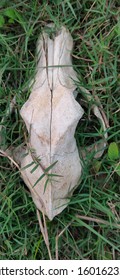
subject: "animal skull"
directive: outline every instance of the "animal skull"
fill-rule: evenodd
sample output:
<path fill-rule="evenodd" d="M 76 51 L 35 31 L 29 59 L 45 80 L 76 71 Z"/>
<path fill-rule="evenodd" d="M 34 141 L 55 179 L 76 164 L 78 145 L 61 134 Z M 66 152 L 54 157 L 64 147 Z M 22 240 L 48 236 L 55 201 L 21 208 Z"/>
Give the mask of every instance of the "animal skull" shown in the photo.
<path fill-rule="evenodd" d="M 66 207 L 73 192 L 78 185 L 81 174 L 81 162 L 74 136 L 76 127 L 84 112 L 82 108 L 75 99 L 74 92 L 76 88 L 75 83 L 77 80 L 77 75 L 72 66 L 71 53 L 73 46 L 73 40 L 68 30 L 63 26 L 60 31 L 51 39 L 47 33 L 43 32 L 38 42 L 37 49 L 39 53 L 39 58 L 36 71 L 35 80 L 32 90 L 28 100 L 23 106 L 20 113 L 26 125 L 29 136 L 29 143 L 17 155 L 21 168 L 21 176 L 28 187 L 31 193 L 34 202 L 37 208 L 43 212 L 51 220 Z M 100 114 L 98 117 L 101 118 Z"/>

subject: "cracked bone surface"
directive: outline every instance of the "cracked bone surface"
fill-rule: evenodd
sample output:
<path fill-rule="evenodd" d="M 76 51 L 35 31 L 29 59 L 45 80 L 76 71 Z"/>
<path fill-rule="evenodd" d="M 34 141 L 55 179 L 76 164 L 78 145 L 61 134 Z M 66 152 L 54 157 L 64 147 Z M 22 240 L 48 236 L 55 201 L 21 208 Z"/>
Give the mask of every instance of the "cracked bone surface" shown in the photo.
<path fill-rule="evenodd" d="M 75 84 L 75 80 L 77 80 L 76 72 L 73 70 L 71 58 L 71 53 L 73 45 L 73 40 L 68 30 L 63 26 L 54 36 L 52 40 L 46 32 L 42 33 L 37 46 L 37 50 L 39 54 L 39 58 L 36 71 L 35 80 L 32 90 L 28 100 L 21 109 L 20 113 L 26 125 L 29 136 L 29 145 L 25 148 L 24 153 L 27 155 L 19 158 L 22 170 L 21 174 L 23 179 L 30 191 L 34 202 L 37 208 L 47 215 L 50 220 L 51 220 L 67 206 L 70 198 L 74 190 L 77 186 L 81 175 L 81 163 L 74 136 L 76 127 L 83 114 L 83 109 L 74 98 Z"/>

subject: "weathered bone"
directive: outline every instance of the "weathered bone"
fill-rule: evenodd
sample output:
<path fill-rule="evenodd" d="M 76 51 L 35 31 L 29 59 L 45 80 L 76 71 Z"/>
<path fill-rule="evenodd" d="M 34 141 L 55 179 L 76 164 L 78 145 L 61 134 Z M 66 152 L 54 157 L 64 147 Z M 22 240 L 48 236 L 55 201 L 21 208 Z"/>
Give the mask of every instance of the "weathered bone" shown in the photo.
<path fill-rule="evenodd" d="M 21 115 L 26 124 L 29 137 L 27 147 L 22 144 L 17 148 L 12 147 L 7 149 L 4 151 L 0 150 L 0 155 L 7 156 L 17 167 L 20 171 L 23 179 L 30 190 L 32 197 L 37 208 L 42 211 L 44 217 L 45 213 L 49 218 L 51 220 L 66 207 L 73 192 L 78 184 L 81 173 L 81 161 L 78 152 L 74 135 L 77 124 L 83 113 L 83 108 L 75 101 L 76 93 L 75 79 L 77 81 L 76 73 L 73 69 L 71 59 L 71 54 L 73 42 L 71 35 L 63 26 L 58 34 L 52 39 L 44 32 L 39 39 L 38 44 L 39 60 L 37 66 L 35 78 L 35 82 L 33 86 L 32 91 L 28 100 L 23 106 L 21 110 Z M 97 144 L 96 142 L 90 146 L 81 148 L 81 155 L 85 158 L 87 152 L 95 152 L 94 157 L 98 158 L 103 154 L 106 143 L 107 136 L 106 127 L 107 129 L 106 121 L 103 117 L 98 107 L 94 103 L 93 108 L 93 112 L 101 124 L 104 132 L 104 136 L 101 142 Z M 81 86 L 79 86 L 80 90 L 85 93 L 87 102 L 91 102 L 92 98 L 90 92 Z M 13 111 L 15 103 L 15 96 L 10 104 L 10 107 L 6 115 L 7 116 Z M 0 124 L 0 133 L 2 132 L 3 124 Z M 49 245 L 47 241 L 47 246 L 49 251 Z M 5 121 L 3 117 L 2 122 Z M 0 143 L 2 142 L 2 137 Z"/>
<path fill-rule="evenodd" d="M 51 220 L 66 207 L 74 190 L 78 184 L 81 173 L 81 163 L 78 152 L 74 135 L 77 124 L 83 113 L 83 109 L 77 102 L 74 97 L 73 93 L 76 87 L 75 84 L 75 80 L 77 80 L 76 73 L 73 69 L 71 59 L 71 53 L 73 45 L 73 41 L 69 32 L 63 27 L 53 39 L 50 39 L 47 33 L 43 33 L 38 43 L 38 49 L 40 53 L 35 80 L 29 99 L 23 106 L 20 113 L 26 125 L 29 135 L 30 148 L 26 147 L 26 152 L 29 152 L 25 157 L 21 157 L 22 176 L 26 184 L 30 189 L 34 202 L 39 210 L 45 213 L 49 218 Z"/>

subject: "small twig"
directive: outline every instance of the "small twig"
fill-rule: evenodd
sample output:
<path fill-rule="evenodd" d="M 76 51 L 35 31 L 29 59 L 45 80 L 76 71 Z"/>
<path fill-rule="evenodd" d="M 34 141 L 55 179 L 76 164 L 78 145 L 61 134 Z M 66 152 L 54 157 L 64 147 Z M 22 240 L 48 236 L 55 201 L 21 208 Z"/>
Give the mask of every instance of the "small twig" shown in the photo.
<path fill-rule="evenodd" d="M 103 189 L 105 187 L 113 175 L 116 171 L 119 165 L 120 165 L 120 161 L 116 164 L 115 168 L 110 175 L 109 178 L 108 178 L 103 186 Z"/>
<path fill-rule="evenodd" d="M 1 168 L 5 170 L 10 170 L 10 167 L 5 167 L 0 165 L 0 169 Z M 2 155 L 1 154 L 1 156 L 2 156 Z"/>
<path fill-rule="evenodd" d="M 63 236 L 63 234 L 67 228 L 71 225 L 74 220 L 73 218 L 72 220 L 61 232 L 57 235 L 56 236 L 56 260 L 58 260 L 58 241 L 61 236 L 62 234 Z"/>
<path fill-rule="evenodd" d="M 102 107 L 99 108 L 99 109 L 103 118 L 103 119 L 105 123 L 106 128 L 110 128 L 109 122 Z"/>
<path fill-rule="evenodd" d="M 77 213 L 76 218 L 78 218 L 82 220 L 90 221 L 103 224 L 107 225 L 111 225 L 110 224 L 109 222 L 102 219 L 96 218 L 94 218 L 86 216 L 78 215 Z M 120 224 L 114 223 L 111 224 L 114 226 L 120 228 Z"/>
<path fill-rule="evenodd" d="M 3 84 L 4 88 L 6 88 L 6 86 L 10 78 L 11 74 L 10 72 L 9 72 L 5 82 Z"/>
<path fill-rule="evenodd" d="M 116 260 L 115 254 L 115 250 L 116 249 L 112 248 L 113 254 L 112 253 L 113 257 L 113 260 Z"/>
<path fill-rule="evenodd" d="M 20 172 L 20 168 L 19 165 L 15 162 L 17 161 L 13 161 L 15 160 L 8 154 L 9 152 L 9 150 L 4 151 L 0 149 L 0 156 L 5 157 L 7 157 L 18 169 Z"/>
<path fill-rule="evenodd" d="M 120 108 L 114 112 L 112 113 L 114 114 L 120 112 Z"/>
<path fill-rule="evenodd" d="M 88 17 L 90 13 L 96 2 L 97 1 L 94 1 L 91 6 L 89 10 L 83 19 L 81 23 L 83 23 Z"/>
<path fill-rule="evenodd" d="M 72 54 L 72 57 L 74 57 L 80 60 L 87 61 L 87 62 L 91 62 L 93 60 L 82 57 L 80 57 L 76 55 Z"/>
<path fill-rule="evenodd" d="M 46 214 L 42 213 L 43 217 L 44 226 L 44 230 L 46 239 L 47 246 L 50 259 L 52 260 L 51 251 L 50 250 L 49 239 L 47 227 L 45 215 Z"/>
<path fill-rule="evenodd" d="M 115 208 L 115 204 L 113 203 L 111 202 L 113 201 L 108 201 L 107 203 L 111 211 L 114 215 L 115 216 L 115 220 L 118 221 L 120 220 L 120 218 Z"/>
<path fill-rule="evenodd" d="M 98 103 L 99 109 L 104 121 L 106 128 L 109 128 L 110 126 L 106 115 L 104 111 L 103 107 L 99 98 L 94 92 L 93 95 L 93 96 L 97 103 Z"/>
<path fill-rule="evenodd" d="M 43 214 L 43 218 L 44 226 L 43 226 L 39 210 L 37 208 L 37 216 L 40 228 L 42 234 L 47 248 L 50 260 L 52 260 L 51 251 L 50 250 L 49 241 L 47 227 L 45 217 L 46 216 L 42 213 Z"/>

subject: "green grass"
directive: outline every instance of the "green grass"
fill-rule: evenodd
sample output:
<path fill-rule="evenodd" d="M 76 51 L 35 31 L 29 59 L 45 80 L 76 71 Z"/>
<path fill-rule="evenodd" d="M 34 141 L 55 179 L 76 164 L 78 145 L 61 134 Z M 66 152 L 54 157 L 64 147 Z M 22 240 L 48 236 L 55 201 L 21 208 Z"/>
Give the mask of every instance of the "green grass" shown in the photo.
<path fill-rule="evenodd" d="M 51 222 L 47 220 L 47 224 L 50 243 L 50 247 L 53 258 L 55 258 L 56 249 L 55 244 L 55 238 L 63 229 L 64 232 L 59 239 L 58 246 L 58 251 L 59 259 L 120 259 L 120 220 L 120 177 L 114 170 L 114 164 L 118 164 L 119 158 L 112 163 L 108 156 L 108 147 L 111 142 L 115 142 L 120 147 L 120 44 L 120 8 L 117 0 L 98 0 L 94 1 L 88 0 L 74 1 L 70 0 L 44 1 L 33 0 L 17 1 L 9 1 L 1 0 L 0 7 L 0 108 L 0 116 L 1 120 L 8 110 L 10 102 L 16 94 L 17 102 L 14 114 L 4 120 L 4 128 L 2 131 L 2 148 L 13 145 L 16 146 L 24 141 L 24 132 L 25 128 L 22 120 L 19 115 L 19 110 L 29 95 L 28 86 L 34 74 L 35 64 L 35 48 L 37 39 L 42 29 L 46 23 L 53 22 L 57 28 L 63 25 L 67 27 L 71 33 L 74 40 L 73 61 L 74 67 L 78 74 L 79 81 L 78 89 L 78 97 L 81 98 L 81 94 L 79 86 L 82 86 L 90 91 L 94 95 L 98 96 L 102 104 L 110 124 L 108 131 L 108 144 L 102 158 L 96 161 L 90 153 L 84 162 L 84 170 L 80 185 L 76 190 L 67 208 Z M 41 233 L 40 232 L 35 208 L 30 195 L 15 166 L 11 166 L 9 160 L 5 157 L 0 157 L 0 259 L 48 259 L 48 253 Z M 89 104 L 88 109 L 85 107 L 85 114 L 77 127 L 76 136 L 78 147 L 88 144 L 93 143 L 94 139 L 99 139 L 100 127 L 92 114 L 90 109 L 92 104 Z M 89 220 L 84 220 L 87 216 Z M 103 224 L 100 219 L 104 220 Z"/>

